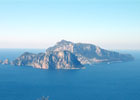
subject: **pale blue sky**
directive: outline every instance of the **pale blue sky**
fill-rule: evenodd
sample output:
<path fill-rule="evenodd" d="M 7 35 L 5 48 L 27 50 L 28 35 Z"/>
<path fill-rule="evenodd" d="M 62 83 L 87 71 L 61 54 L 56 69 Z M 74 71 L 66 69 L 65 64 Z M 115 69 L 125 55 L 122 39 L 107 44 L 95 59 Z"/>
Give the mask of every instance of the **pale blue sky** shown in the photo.
<path fill-rule="evenodd" d="M 55 44 L 55 42 L 62 40 L 60 39 L 65 39 L 70 41 L 92 43 L 107 49 L 140 49 L 140 1 L 138 0 L 81 0 L 0 0 L 0 48 L 46 48 Z"/>

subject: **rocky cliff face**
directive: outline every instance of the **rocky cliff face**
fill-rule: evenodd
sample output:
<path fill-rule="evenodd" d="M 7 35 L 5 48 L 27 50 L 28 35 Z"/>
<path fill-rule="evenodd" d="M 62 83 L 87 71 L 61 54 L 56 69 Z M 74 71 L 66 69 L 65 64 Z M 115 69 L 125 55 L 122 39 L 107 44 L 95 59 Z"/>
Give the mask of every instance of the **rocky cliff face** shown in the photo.
<path fill-rule="evenodd" d="M 76 43 L 75 43 L 68 41 L 63 40 L 59 42 L 54 46 L 47 49 L 46 52 L 51 51 L 62 51 L 66 50 L 69 51 L 77 56 L 79 61 L 83 64 L 90 64 L 102 62 L 113 62 L 128 61 L 133 60 L 133 57 L 131 55 L 127 54 L 119 54 L 121 53 L 106 50 L 92 44 Z"/>
<path fill-rule="evenodd" d="M 27 52 L 23 54 L 15 60 L 13 62 L 14 65 L 21 66 L 31 66 L 36 68 L 47 69 L 78 69 L 83 68 L 83 64 L 82 66 L 81 63 L 78 61 L 76 56 L 70 52 L 68 51 L 49 51 L 45 53 L 34 54 L 30 53 Z"/>

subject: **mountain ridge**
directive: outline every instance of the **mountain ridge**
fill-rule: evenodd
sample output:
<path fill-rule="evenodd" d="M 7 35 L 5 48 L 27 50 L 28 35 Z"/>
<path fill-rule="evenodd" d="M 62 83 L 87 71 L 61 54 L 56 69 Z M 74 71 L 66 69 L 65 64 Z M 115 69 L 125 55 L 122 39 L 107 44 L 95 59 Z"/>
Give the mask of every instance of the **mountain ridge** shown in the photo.
<path fill-rule="evenodd" d="M 56 43 L 56 45 L 54 45 L 54 46 L 47 49 L 46 51 L 61 51 L 65 50 L 69 51 L 73 53 L 77 56 L 79 61 L 83 64 L 89 64 L 101 62 L 109 62 L 118 61 L 116 62 L 121 61 L 127 61 L 135 59 L 129 54 L 121 54 L 117 52 L 107 50 L 103 49 L 98 46 L 92 44 L 86 43 L 74 43 L 70 41 L 62 40 L 61 41 Z"/>

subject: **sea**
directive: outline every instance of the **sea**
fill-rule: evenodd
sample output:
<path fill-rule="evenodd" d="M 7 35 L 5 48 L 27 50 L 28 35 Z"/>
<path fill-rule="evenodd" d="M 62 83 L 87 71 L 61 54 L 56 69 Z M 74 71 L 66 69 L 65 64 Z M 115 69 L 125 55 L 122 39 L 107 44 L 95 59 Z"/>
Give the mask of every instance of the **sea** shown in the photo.
<path fill-rule="evenodd" d="M 91 65 L 85 65 L 86 69 L 74 70 L 46 70 L 31 68 L 33 67 L 23 66 L 22 67 L 16 66 L 4 65 L 0 65 L 0 100 L 37 100 L 43 96 L 45 97 L 49 96 L 49 100 L 140 100 L 140 51 L 132 50 L 122 50 L 118 52 L 124 53 L 128 53 L 133 55 L 135 59 L 136 60 L 128 62 L 106 63 Z M 3 60 L 7 58 L 11 60 L 15 59 L 16 58 L 26 51 L 34 53 L 45 52 L 45 50 L 41 49 L 0 49 L 0 59 Z"/>

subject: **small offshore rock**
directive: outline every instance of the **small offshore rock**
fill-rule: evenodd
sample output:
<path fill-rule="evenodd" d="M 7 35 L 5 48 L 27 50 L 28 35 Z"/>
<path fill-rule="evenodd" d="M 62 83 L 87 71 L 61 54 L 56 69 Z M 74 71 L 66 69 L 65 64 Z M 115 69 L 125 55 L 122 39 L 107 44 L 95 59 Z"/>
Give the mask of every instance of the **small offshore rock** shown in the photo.
<path fill-rule="evenodd" d="M 6 65 L 11 64 L 9 60 L 10 59 L 5 59 L 2 64 Z"/>

